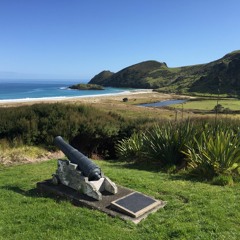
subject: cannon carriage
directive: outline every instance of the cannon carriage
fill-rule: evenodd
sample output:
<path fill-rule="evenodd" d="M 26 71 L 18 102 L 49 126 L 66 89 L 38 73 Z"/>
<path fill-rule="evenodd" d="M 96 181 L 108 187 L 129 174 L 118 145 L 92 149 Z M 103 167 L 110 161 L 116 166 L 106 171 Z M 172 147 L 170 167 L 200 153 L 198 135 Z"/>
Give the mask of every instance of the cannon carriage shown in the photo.
<path fill-rule="evenodd" d="M 52 181 L 53 184 L 62 184 L 81 192 L 97 200 L 102 200 L 102 192 L 106 191 L 113 194 L 117 194 L 117 188 L 116 184 L 103 174 L 100 168 L 93 162 L 83 154 L 64 141 L 62 137 L 58 135 L 54 141 L 55 145 L 65 154 L 68 159 L 66 160 L 58 159 L 58 166 L 55 174 L 53 174 Z"/>

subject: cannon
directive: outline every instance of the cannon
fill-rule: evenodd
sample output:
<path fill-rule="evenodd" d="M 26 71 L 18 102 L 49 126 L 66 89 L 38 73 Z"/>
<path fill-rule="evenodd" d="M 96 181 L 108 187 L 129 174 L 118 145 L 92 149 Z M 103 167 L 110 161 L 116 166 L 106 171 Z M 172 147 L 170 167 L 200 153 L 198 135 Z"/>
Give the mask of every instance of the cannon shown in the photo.
<path fill-rule="evenodd" d="M 64 141 L 61 136 L 57 136 L 54 140 L 55 145 L 65 154 L 68 160 L 64 160 L 60 159 L 58 161 L 58 166 L 55 174 L 53 174 L 52 183 L 56 185 L 60 183 L 71 188 L 81 192 L 97 200 L 102 200 L 102 192 L 105 191 L 115 194 L 117 193 L 117 185 L 113 182 L 102 173 L 100 168 L 88 158 L 83 154 Z"/>
<path fill-rule="evenodd" d="M 77 164 L 78 168 L 83 174 L 84 176 L 88 177 L 89 182 L 90 181 L 95 180 L 99 180 L 101 177 L 101 169 L 89 159 L 84 155 L 76 149 L 74 148 L 70 145 L 65 142 L 61 136 L 59 136 L 54 139 L 54 141 L 55 145 L 65 154 L 70 161 L 72 163 L 73 163 Z"/>

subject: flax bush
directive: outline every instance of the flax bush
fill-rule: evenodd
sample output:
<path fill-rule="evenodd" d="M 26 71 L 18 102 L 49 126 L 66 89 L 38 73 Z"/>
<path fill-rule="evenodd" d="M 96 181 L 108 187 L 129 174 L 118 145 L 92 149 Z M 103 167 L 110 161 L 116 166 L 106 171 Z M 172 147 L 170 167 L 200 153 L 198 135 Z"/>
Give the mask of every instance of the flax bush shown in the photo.
<path fill-rule="evenodd" d="M 185 144 L 190 142 L 195 131 L 192 124 L 188 121 L 179 124 L 175 124 L 170 122 L 155 125 L 151 128 L 142 133 L 134 133 L 129 139 L 125 139 L 118 142 L 116 149 L 120 158 L 131 161 L 131 160 L 140 161 L 138 160 L 154 161 L 158 162 L 163 166 L 179 166 L 183 164 L 184 159 L 184 155 L 182 152 L 185 147 Z"/>
<path fill-rule="evenodd" d="M 124 160 L 131 161 L 138 161 L 144 158 L 144 134 L 142 133 L 134 133 L 131 137 L 127 139 L 127 138 L 120 140 L 116 146 L 117 156 Z"/>
<path fill-rule="evenodd" d="M 213 131 L 203 131 L 199 137 L 199 138 L 194 137 L 194 142 L 193 146 L 187 145 L 187 149 L 184 153 L 188 162 L 189 167 L 199 174 L 203 176 L 211 178 L 215 176 L 227 174 L 226 175 L 238 174 L 240 165 L 240 139 L 239 134 L 236 134 L 233 130 L 229 129 L 224 129 L 218 128 Z"/>
<path fill-rule="evenodd" d="M 129 138 L 118 142 L 117 148 L 118 156 L 129 161 L 140 161 L 138 160 L 152 161 L 156 162 L 165 169 L 175 167 L 176 170 L 183 168 L 188 169 L 193 173 L 206 179 L 219 179 L 216 177 L 220 176 L 225 179 L 225 176 L 232 176 L 235 180 L 240 174 L 240 130 L 236 122 L 232 120 L 215 122 L 213 121 L 190 121 L 188 120 L 180 123 L 169 122 L 155 125 L 144 132 L 134 134 Z"/>
<path fill-rule="evenodd" d="M 182 165 L 184 157 L 182 152 L 185 147 L 185 144 L 190 142 L 195 130 L 194 129 L 192 124 L 188 121 L 179 124 L 175 124 L 170 122 L 161 126 L 156 124 L 152 129 L 147 131 L 145 135 L 145 152 L 146 157 L 150 159 L 159 161 L 163 165 Z"/>

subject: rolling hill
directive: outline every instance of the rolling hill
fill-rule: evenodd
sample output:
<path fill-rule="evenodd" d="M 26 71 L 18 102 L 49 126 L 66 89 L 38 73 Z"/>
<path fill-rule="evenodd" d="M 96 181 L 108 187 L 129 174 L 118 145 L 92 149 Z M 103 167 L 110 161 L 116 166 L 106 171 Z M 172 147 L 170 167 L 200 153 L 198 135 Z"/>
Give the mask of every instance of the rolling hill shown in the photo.
<path fill-rule="evenodd" d="M 104 86 L 119 87 L 142 88 L 149 88 L 157 90 L 155 91 L 182 93 L 194 92 L 201 93 L 213 93 L 240 94 L 240 50 L 229 53 L 220 59 L 209 63 L 175 68 L 169 68 L 165 62 L 149 61 L 142 62 L 125 68 L 116 73 L 108 71 L 103 71 L 90 80 L 90 84 L 98 84 Z"/>

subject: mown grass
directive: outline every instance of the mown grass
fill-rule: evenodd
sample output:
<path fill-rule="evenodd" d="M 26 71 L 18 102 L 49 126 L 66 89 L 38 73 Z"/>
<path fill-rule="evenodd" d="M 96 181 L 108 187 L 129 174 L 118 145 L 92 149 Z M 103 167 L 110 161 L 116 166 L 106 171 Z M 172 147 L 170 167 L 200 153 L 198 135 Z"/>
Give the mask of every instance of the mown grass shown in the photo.
<path fill-rule="evenodd" d="M 124 163 L 100 161 L 97 162 L 105 174 L 118 184 L 150 195 L 168 202 L 165 208 L 151 215 L 137 225 L 116 218 L 112 218 L 101 212 L 80 207 L 75 207 L 69 202 L 41 196 L 36 192 L 36 182 L 50 178 L 56 167 L 56 159 L 47 162 L 0 168 L 0 213 L 0 239 L 84 239 L 170 239 L 240 239 L 240 227 L 239 223 L 240 215 L 240 185 L 236 184 L 232 187 L 213 186 L 208 183 L 194 181 L 184 178 L 184 175 L 171 175 L 159 172 L 157 167 L 151 164 L 141 165 L 128 165 Z"/>

